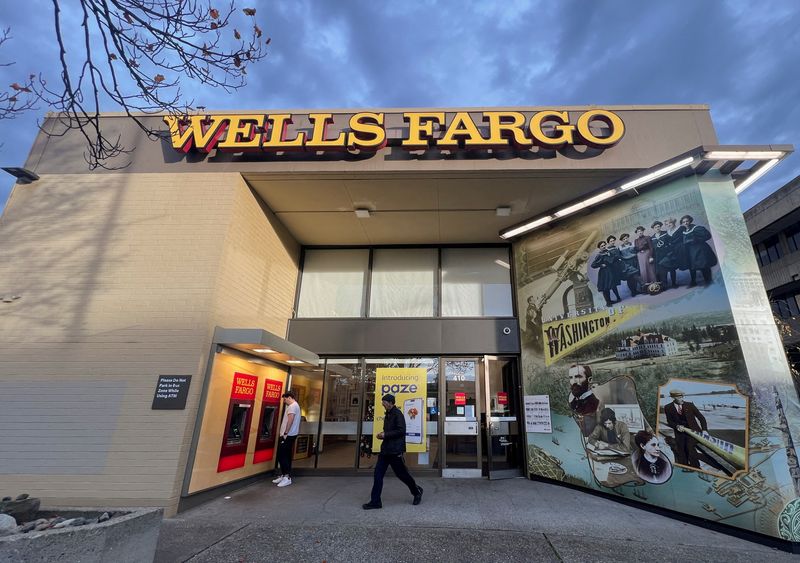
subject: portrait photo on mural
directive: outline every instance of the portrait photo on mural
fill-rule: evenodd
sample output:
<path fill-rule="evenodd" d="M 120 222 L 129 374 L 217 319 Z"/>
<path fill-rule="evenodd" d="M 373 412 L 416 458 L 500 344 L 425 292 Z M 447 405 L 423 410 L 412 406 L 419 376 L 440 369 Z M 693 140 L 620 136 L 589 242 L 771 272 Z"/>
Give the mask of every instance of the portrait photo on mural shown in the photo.
<path fill-rule="evenodd" d="M 529 472 L 592 489 L 614 489 L 616 494 L 747 527 L 747 515 L 764 507 L 759 526 L 773 534 L 777 521 L 775 515 L 793 494 L 768 485 L 784 479 L 781 468 L 788 455 L 770 391 L 752 389 L 728 293 L 720 268 L 721 256 L 736 268 L 751 258 L 739 250 L 742 244 L 727 235 L 728 222 L 717 213 L 717 224 L 710 224 L 703 197 L 713 197 L 734 209 L 735 193 L 707 195 L 695 180 L 683 179 L 630 199 L 624 199 L 520 238 L 514 245 L 518 302 L 526 305 L 521 320 L 523 382 L 526 394 L 549 396 L 553 433 L 528 433 Z M 756 410 L 749 399 L 755 393 L 764 393 Z M 729 271 L 734 282 L 747 269 Z"/>
<path fill-rule="evenodd" d="M 748 469 L 748 424 L 749 404 L 748 397 L 739 393 L 736 386 L 684 379 L 672 379 L 659 389 L 659 415 L 657 423 L 657 434 L 664 438 L 673 452 L 676 464 L 718 476 L 731 478 Z"/>

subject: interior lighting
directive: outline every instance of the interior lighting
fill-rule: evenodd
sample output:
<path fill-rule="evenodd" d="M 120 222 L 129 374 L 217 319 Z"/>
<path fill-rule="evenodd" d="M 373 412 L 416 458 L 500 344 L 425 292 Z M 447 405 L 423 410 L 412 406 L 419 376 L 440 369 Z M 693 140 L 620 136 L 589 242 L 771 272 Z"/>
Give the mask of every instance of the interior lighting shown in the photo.
<path fill-rule="evenodd" d="M 276 353 L 276 351 L 272 349 L 268 348 L 257 348 L 252 350 L 254 351 L 252 352 L 258 353 L 262 353 L 267 354 Z"/>
<path fill-rule="evenodd" d="M 293 364 L 302 364 L 305 362 L 298 360 L 286 360 L 286 363 Z"/>
<path fill-rule="evenodd" d="M 643 185 L 651 182 L 657 179 L 670 174 L 690 164 L 694 161 L 694 157 L 688 157 L 672 164 L 656 170 L 639 178 L 629 181 L 619 187 L 620 191 L 626 191 Z"/>
<path fill-rule="evenodd" d="M 508 239 L 525 232 L 532 230 L 553 220 L 553 216 L 547 215 L 549 216 L 542 217 L 524 224 L 509 231 L 505 232 L 500 235 L 502 239 Z"/>
<path fill-rule="evenodd" d="M 493 262 L 497 265 L 510 270 L 510 264 L 500 259 L 497 259 Z"/>
<path fill-rule="evenodd" d="M 704 159 L 711 160 L 764 160 L 779 159 L 783 157 L 785 153 L 782 151 L 712 151 L 704 154 Z"/>
<path fill-rule="evenodd" d="M 780 162 L 780 158 L 776 158 L 766 162 L 766 163 L 756 170 L 748 177 L 738 184 L 735 189 L 735 193 L 739 194 L 749 187 L 758 179 Z"/>
<path fill-rule="evenodd" d="M 366 208 L 357 208 L 356 210 L 355 208 L 355 213 L 356 217 L 361 219 L 370 218 L 370 210 Z"/>
<path fill-rule="evenodd" d="M 612 197 L 617 193 L 617 189 L 611 189 L 573 205 L 554 212 L 557 217 L 563 217 L 588 207 L 594 204 Z"/>

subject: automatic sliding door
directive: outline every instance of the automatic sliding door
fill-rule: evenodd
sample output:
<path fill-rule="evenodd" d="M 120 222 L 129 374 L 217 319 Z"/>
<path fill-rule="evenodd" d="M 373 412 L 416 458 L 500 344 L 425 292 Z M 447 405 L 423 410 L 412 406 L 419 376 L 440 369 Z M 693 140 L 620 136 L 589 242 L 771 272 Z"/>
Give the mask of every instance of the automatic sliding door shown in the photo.
<path fill-rule="evenodd" d="M 516 360 L 512 358 L 501 358 L 486 356 L 482 390 L 486 414 L 484 466 L 488 477 L 492 479 L 516 477 L 522 474 L 522 455 L 521 442 L 522 438 L 519 411 L 520 406 L 519 387 L 519 379 Z"/>
<path fill-rule="evenodd" d="M 480 401 L 478 387 L 479 361 L 475 359 L 446 359 L 442 362 L 444 367 L 445 383 L 443 397 L 443 403 L 445 414 L 444 432 L 445 448 L 442 475 L 446 477 L 481 477 L 480 463 L 479 416 Z"/>

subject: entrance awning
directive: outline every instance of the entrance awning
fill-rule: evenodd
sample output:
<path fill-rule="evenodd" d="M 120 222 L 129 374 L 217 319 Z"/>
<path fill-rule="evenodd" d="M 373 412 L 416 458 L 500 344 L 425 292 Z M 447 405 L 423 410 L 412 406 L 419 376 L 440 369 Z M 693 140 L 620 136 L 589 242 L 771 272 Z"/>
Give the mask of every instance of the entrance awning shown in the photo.
<path fill-rule="evenodd" d="M 290 366 L 318 366 L 320 356 L 285 339 L 262 329 L 235 329 L 216 327 L 214 334 L 214 344 L 229 347 L 254 356 Z"/>

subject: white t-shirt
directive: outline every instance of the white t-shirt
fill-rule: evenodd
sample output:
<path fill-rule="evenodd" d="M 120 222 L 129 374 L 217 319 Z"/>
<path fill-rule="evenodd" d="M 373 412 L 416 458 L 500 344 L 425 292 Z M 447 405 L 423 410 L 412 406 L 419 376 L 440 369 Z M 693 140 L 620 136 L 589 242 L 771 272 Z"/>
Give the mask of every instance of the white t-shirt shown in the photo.
<path fill-rule="evenodd" d="M 295 400 L 295 402 L 285 407 L 283 419 L 282 421 L 280 435 L 296 436 L 299 432 L 301 413 L 299 405 Z M 294 415 L 291 427 L 287 430 L 288 416 L 292 412 Z"/>

